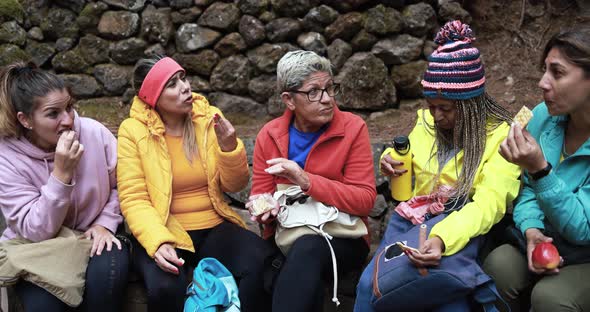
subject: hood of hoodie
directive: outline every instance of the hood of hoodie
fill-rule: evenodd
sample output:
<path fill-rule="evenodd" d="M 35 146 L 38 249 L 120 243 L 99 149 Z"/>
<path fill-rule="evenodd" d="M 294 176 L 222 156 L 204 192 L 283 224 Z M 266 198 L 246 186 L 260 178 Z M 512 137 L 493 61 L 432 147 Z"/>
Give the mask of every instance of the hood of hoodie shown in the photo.
<path fill-rule="evenodd" d="M 42 160 L 47 161 L 53 161 L 55 152 L 47 152 L 43 150 L 36 146 L 23 136 L 19 138 L 8 138 L 4 139 L 7 146 L 12 149 L 28 156 L 34 159 Z M 80 117 L 76 111 L 74 111 L 74 122 L 73 129 L 76 133 L 76 138 L 79 138 L 80 135 L 81 125 Z"/>
<path fill-rule="evenodd" d="M 130 111 L 130 117 L 135 119 L 146 125 L 151 135 L 162 136 L 165 132 L 165 126 L 159 114 L 150 106 L 136 96 L 134 96 Z M 203 118 L 203 117 L 211 119 L 213 116 L 208 108 L 207 100 L 200 94 L 193 92 L 192 120 L 195 122 L 197 118 Z"/>

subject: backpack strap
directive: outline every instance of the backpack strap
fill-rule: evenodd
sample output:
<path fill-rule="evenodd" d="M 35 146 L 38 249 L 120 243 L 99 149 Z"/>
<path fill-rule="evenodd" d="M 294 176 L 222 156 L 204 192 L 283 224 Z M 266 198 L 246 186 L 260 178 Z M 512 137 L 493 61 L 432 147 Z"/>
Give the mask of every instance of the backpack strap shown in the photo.
<path fill-rule="evenodd" d="M 379 265 L 379 261 L 381 258 L 383 254 L 387 249 L 387 247 L 386 247 L 374 258 L 375 264 L 374 263 L 373 274 L 373 293 L 377 298 L 381 298 L 383 296 L 382 295 L 379 289 L 378 282 Z"/>

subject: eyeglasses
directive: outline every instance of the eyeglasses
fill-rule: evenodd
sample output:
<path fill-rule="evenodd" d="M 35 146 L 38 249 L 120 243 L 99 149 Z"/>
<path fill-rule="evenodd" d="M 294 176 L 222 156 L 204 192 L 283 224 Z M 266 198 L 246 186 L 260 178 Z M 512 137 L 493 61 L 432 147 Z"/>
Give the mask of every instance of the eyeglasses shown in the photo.
<path fill-rule="evenodd" d="M 290 90 L 289 92 L 304 94 L 306 94 L 309 101 L 312 102 L 316 102 L 321 100 L 325 91 L 329 95 L 327 96 L 333 97 L 340 93 L 340 85 L 338 84 L 334 84 L 322 89 L 316 88 L 310 89 L 312 90 L 306 91 Z"/>

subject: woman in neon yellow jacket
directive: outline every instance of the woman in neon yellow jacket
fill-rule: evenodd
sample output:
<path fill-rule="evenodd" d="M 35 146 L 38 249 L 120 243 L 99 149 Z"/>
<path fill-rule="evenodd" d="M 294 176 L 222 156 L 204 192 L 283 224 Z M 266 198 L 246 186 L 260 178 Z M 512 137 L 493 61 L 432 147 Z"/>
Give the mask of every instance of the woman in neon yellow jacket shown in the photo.
<path fill-rule="evenodd" d="M 136 240 L 133 256 L 134 269 L 142 276 L 148 292 L 148 306 L 151 311 L 181 311 L 187 286 L 190 280 L 189 271 L 184 263 L 194 267 L 199 260 L 205 257 L 217 258 L 236 277 L 243 311 L 263 311 L 269 303 L 264 298 L 262 268 L 268 245 L 260 237 L 244 228 L 244 222 L 223 200 L 223 191 L 237 192 L 248 184 L 249 173 L 245 148 L 229 121 L 201 95 L 192 92 L 184 70 L 170 57 L 158 57 L 140 60 L 134 71 L 134 86 L 138 93 L 131 106 L 130 116 L 119 127 L 117 179 L 121 210 Z"/>
<path fill-rule="evenodd" d="M 508 112 L 495 102 L 485 91 L 485 76 L 478 50 L 470 44 L 475 40 L 468 25 L 454 21 L 446 24 L 435 38 L 438 48 L 429 58 L 429 64 L 422 83 L 428 106 L 428 110 L 419 110 L 416 124 L 409 137 L 413 156 L 412 167 L 414 178 L 414 196 L 428 195 L 438 191 L 442 185 L 451 189 L 445 209 L 452 209 L 448 216 L 434 226 L 419 253 L 408 252 L 407 256 L 418 267 L 438 266 L 442 257 L 455 254 L 464 248 L 472 238 L 486 234 L 504 216 L 507 205 L 516 197 L 519 187 L 519 168 L 505 160 L 498 152 L 501 143 L 508 133 L 511 119 Z M 372 311 L 371 300 L 373 262 L 372 260 L 358 283 L 355 311 Z M 389 149 L 384 151 L 380 164 L 382 174 L 395 178 L 407 173 L 399 161 L 392 160 Z M 467 311 L 469 302 L 463 298 L 439 307 L 434 311 Z"/>

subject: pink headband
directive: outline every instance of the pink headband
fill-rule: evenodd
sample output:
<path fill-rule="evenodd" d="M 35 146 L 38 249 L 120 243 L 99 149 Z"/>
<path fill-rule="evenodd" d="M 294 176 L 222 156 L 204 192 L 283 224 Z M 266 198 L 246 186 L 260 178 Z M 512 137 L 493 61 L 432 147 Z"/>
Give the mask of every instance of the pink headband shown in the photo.
<path fill-rule="evenodd" d="M 138 97 L 143 101 L 152 107 L 155 107 L 158 99 L 168 80 L 179 71 L 185 72 L 183 68 L 175 61 L 169 57 L 165 57 L 157 62 L 148 73 L 145 78 L 138 93 Z"/>

